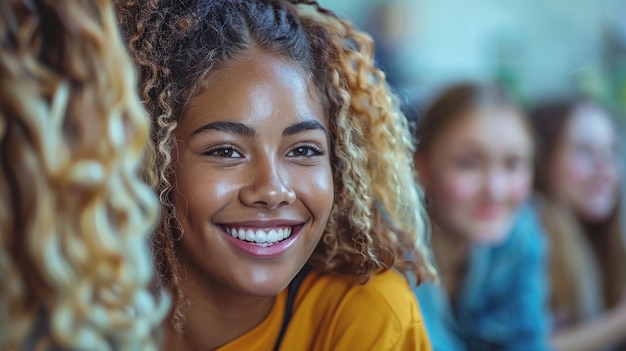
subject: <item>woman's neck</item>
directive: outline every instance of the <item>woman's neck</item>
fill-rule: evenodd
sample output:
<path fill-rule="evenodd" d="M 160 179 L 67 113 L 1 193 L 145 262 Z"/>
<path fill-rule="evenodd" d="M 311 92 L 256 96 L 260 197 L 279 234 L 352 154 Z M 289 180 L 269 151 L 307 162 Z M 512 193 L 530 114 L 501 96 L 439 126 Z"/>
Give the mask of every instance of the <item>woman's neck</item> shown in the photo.
<path fill-rule="evenodd" d="M 178 350 L 185 351 L 200 350 L 205 351 L 215 349 L 241 336 L 262 322 L 272 309 L 275 297 L 255 297 L 239 294 L 230 289 L 219 284 L 212 284 L 204 279 L 194 279 L 193 274 L 189 272 L 184 290 L 188 306 L 184 310 L 183 335 L 179 337 L 168 321 L 166 321 L 164 350 Z"/>
<path fill-rule="evenodd" d="M 434 223 L 432 235 L 432 244 L 433 250 L 438 267 L 441 280 L 445 288 L 449 298 L 453 299 L 456 295 L 464 279 L 467 263 L 469 259 L 471 250 L 471 242 L 467 239 L 460 235 L 456 235 L 442 229 Z"/>

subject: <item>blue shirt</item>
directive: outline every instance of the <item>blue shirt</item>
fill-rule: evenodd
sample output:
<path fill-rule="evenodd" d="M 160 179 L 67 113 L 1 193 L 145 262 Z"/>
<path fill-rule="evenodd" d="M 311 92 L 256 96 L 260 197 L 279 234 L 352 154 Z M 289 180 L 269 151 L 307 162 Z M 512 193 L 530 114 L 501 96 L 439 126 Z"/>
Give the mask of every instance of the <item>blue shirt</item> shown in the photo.
<path fill-rule="evenodd" d="M 426 326 L 434 351 L 497 350 L 522 351 L 536 351 L 549 350 L 548 341 L 550 329 L 547 293 L 546 238 L 538 218 L 531 206 L 527 205 L 520 210 L 512 231 L 505 241 L 496 245 L 475 245 L 471 251 L 466 275 L 457 297 L 451 303 L 441 285 L 426 283 L 414 289 L 420 304 Z"/>

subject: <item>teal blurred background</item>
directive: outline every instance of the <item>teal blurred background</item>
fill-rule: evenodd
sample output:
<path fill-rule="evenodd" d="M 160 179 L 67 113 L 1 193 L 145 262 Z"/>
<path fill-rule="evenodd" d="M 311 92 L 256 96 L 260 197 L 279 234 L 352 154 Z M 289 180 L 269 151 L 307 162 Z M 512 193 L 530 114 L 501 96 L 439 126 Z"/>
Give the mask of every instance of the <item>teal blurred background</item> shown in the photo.
<path fill-rule="evenodd" d="M 441 87 L 463 79 L 496 80 L 506 85 L 523 101 L 529 103 L 552 96 L 572 92 L 584 92 L 610 105 L 622 116 L 626 115 L 626 0 L 344 0 L 320 0 L 321 4 L 352 20 L 357 27 L 372 34 L 376 40 L 378 60 L 388 76 L 389 80 L 406 102 L 425 101 Z"/>

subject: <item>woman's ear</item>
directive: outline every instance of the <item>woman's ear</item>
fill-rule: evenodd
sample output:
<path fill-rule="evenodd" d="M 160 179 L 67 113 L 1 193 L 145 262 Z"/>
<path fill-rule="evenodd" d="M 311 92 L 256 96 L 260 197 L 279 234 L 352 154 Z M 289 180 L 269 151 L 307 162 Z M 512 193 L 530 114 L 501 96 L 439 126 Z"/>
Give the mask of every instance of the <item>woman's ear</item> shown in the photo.
<path fill-rule="evenodd" d="M 426 157 L 423 153 L 418 151 L 414 154 L 413 161 L 413 165 L 416 172 L 418 180 L 420 184 L 423 188 L 428 188 L 428 174 L 426 164 Z"/>

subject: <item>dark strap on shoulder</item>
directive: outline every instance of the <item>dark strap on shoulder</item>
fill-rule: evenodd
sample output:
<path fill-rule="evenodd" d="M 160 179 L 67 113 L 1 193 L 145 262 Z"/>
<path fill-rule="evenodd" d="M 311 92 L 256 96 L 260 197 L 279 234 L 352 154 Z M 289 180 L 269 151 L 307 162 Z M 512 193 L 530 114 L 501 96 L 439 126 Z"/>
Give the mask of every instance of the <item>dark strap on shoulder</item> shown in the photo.
<path fill-rule="evenodd" d="M 311 266 L 307 264 L 302 268 L 290 283 L 287 289 L 288 293 L 282 325 L 280 330 L 279 335 L 274 347 L 273 351 L 278 351 L 292 315 L 292 311 L 296 296 L 301 284 L 306 276 L 311 270 Z"/>

